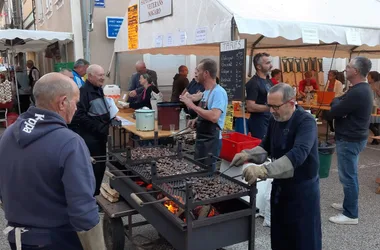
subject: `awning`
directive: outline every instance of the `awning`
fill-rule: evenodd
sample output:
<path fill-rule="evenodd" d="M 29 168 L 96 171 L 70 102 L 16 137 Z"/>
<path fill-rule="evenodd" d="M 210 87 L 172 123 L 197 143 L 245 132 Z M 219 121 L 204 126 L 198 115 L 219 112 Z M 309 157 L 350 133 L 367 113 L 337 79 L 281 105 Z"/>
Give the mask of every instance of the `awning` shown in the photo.
<path fill-rule="evenodd" d="M 60 32 L 42 31 L 29 30 L 11 29 L 5 30 L 0 30 L 0 50 L 2 51 L 13 48 L 16 52 L 22 52 L 39 51 L 45 49 L 48 45 L 58 41 L 61 42 L 67 43 L 73 40 L 73 33 Z"/>
<path fill-rule="evenodd" d="M 371 57 L 380 57 L 380 20 L 372 17 L 377 16 L 377 11 L 380 7 L 380 2 L 375 0 L 362 0 L 359 5 L 348 5 L 345 0 L 324 1 L 302 0 L 294 0 L 284 1 L 280 0 L 264 1 L 228 0 L 175 0 L 173 4 L 173 15 L 149 22 L 138 24 L 138 50 L 128 50 L 128 10 L 115 43 L 115 51 L 133 53 L 200 55 L 219 55 L 219 42 L 229 41 L 233 38 L 230 33 L 234 32 L 234 39 L 243 38 L 247 39 L 249 48 L 254 47 L 255 52 L 264 51 L 268 52 L 275 56 L 332 57 L 335 46 L 338 43 L 335 57 L 345 58 L 359 54 Z M 320 44 L 305 44 L 302 39 L 302 32 L 306 29 L 317 31 Z M 178 45 L 180 32 L 185 32 L 187 36 L 186 46 L 166 46 L 166 38 L 170 33 L 174 40 L 174 45 Z M 197 44 L 195 37 L 198 28 L 206 29 L 206 38 L 202 44 Z M 163 46 L 156 47 L 155 38 L 160 35 L 164 36 Z M 131 0 L 130 5 L 137 4 L 139 0 Z M 360 39 L 355 39 L 356 35 Z"/>

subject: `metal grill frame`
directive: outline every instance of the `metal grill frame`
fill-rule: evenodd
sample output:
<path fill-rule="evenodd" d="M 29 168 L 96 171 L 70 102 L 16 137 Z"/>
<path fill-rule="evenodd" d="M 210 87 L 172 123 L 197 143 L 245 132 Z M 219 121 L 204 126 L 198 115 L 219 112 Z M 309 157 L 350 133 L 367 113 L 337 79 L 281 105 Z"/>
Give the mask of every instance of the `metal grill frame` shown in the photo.
<path fill-rule="evenodd" d="M 153 187 L 161 191 L 175 203 L 182 208 L 188 207 L 191 209 L 201 205 L 206 205 L 223 201 L 230 200 L 243 197 L 249 195 L 250 191 L 250 186 L 235 179 L 223 174 L 219 174 L 218 172 L 213 173 L 207 172 L 209 173 L 203 173 L 191 175 L 186 175 L 185 178 L 198 177 L 209 177 L 218 175 L 218 178 L 224 178 L 224 179 L 242 187 L 246 190 L 245 191 L 229 195 L 226 195 L 198 201 L 194 201 L 192 183 L 188 183 L 184 178 L 178 178 L 174 177 L 166 181 L 164 180 L 159 180 L 152 182 Z M 171 182 L 185 182 L 185 189 L 181 191 L 176 190 L 177 194 L 173 193 L 174 189 L 168 191 L 166 186 Z M 181 197 L 184 202 L 182 202 L 175 196 Z"/>
<path fill-rule="evenodd" d="M 121 172 L 115 172 L 116 178 L 111 180 L 111 184 L 131 206 L 137 210 L 151 225 L 177 249 L 190 250 L 202 250 L 215 249 L 231 245 L 248 240 L 248 250 L 255 250 L 255 229 L 256 197 L 257 190 L 255 185 L 251 186 L 249 194 L 250 202 L 245 202 L 244 200 L 238 199 L 241 204 L 246 204 L 241 209 L 216 216 L 199 219 L 194 219 L 191 208 L 187 205 L 185 209 L 185 222 L 174 215 L 162 204 L 155 204 L 141 207 L 129 196 L 133 192 L 142 192 L 145 190 L 136 184 L 133 180 Z M 149 193 L 139 196 L 144 200 L 148 202 L 157 200 Z M 110 163 L 106 164 L 112 172 L 118 169 Z M 234 235 L 229 233 L 230 230 L 234 230 Z"/>

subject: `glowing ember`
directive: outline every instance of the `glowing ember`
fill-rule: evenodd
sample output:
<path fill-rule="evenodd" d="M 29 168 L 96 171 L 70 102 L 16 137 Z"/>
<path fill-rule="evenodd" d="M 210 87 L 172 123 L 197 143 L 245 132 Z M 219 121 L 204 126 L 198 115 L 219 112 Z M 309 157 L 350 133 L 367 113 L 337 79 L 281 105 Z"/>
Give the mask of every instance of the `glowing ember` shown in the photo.
<path fill-rule="evenodd" d="M 135 181 L 136 184 L 140 186 L 144 185 L 146 183 L 142 181 Z"/>
<path fill-rule="evenodd" d="M 167 207 L 167 208 L 171 213 L 176 214 L 179 212 L 182 213 L 183 211 L 183 209 L 179 209 L 181 208 L 174 202 L 170 200 L 164 202 L 164 206 Z M 182 197 L 176 196 L 174 197 L 179 200 L 179 201 L 183 203 L 183 201 Z"/>
<path fill-rule="evenodd" d="M 178 205 L 174 202 L 170 200 L 168 202 L 167 200 L 164 204 L 165 208 L 166 206 L 167 208 L 171 213 L 176 214 L 179 210 L 179 209 Z"/>
<path fill-rule="evenodd" d="M 212 207 L 207 217 L 211 217 L 215 216 L 219 214 L 214 207 Z"/>

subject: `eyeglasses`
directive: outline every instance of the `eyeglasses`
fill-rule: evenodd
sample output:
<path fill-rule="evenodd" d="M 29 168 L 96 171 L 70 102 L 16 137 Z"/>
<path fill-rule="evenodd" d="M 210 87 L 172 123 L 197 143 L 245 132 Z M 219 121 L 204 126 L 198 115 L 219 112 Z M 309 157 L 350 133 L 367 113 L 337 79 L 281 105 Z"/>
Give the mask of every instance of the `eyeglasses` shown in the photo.
<path fill-rule="evenodd" d="M 288 100 L 290 101 L 287 101 L 283 103 L 280 105 L 273 105 L 266 103 L 266 105 L 268 108 L 272 108 L 273 110 L 278 111 L 280 108 L 281 107 L 286 104 L 290 102 L 291 101 L 293 100 Z"/>

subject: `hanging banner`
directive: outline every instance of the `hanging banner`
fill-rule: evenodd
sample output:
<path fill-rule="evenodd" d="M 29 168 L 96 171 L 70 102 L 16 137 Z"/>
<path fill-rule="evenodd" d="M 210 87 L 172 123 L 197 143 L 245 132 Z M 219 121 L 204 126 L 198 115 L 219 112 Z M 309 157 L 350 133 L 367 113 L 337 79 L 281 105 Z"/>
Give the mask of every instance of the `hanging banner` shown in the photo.
<path fill-rule="evenodd" d="M 140 12 L 140 23 L 141 23 L 153 20 L 167 16 L 172 15 L 172 0 L 139 0 Z"/>
<path fill-rule="evenodd" d="M 128 8 L 128 49 L 132 50 L 138 48 L 138 6 L 137 4 L 129 7 Z"/>

